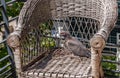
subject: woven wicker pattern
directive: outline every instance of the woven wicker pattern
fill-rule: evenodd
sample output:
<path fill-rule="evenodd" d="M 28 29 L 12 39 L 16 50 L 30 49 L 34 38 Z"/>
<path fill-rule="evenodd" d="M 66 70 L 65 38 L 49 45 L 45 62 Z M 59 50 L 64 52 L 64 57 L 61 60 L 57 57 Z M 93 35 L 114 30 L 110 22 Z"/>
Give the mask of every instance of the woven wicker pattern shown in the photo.
<path fill-rule="evenodd" d="M 105 45 L 105 42 L 113 28 L 116 21 L 117 15 L 117 5 L 116 0 L 27 0 L 22 9 L 19 16 L 18 24 L 16 27 L 14 32 L 8 37 L 7 41 L 10 47 L 13 48 L 15 58 L 16 68 L 18 75 L 19 78 L 31 78 L 35 77 L 36 78 L 44 78 L 42 77 L 48 78 L 53 77 L 51 78 L 58 77 L 65 78 L 63 77 L 70 78 L 74 78 L 72 77 L 81 78 L 88 78 L 92 76 L 95 78 L 98 78 L 103 77 L 101 63 L 101 53 Z M 61 38 L 59 34 L 61 30 L 68 31 L 69 31 L 71 35 L 78 38 L 87 48 L 91 48 L 91 60 L 90 58 L 82 57 L 72 56 L 64 52 L 59 54 L 63 54 L 62 58 L 60 55 L 55 56 L 51 56 L 51 52 L 52 54 L 55 49 L 56 52 L 56 47 L 61 47 L 64 42 Z M 62 52 L 62 48 L 61 50 L 57 50 L 58 52 Z M 14 40 L 15 39 L 17 39 L 13 42 L 10 42 Z"/>
<path fill-rule="evenodd" d="M 103 18 L 103 14 L 104 10 L 103 5 L 105 4 L 102 4 L 100 0 L 93 0 L 95 1 L 87 0 L 82 1 L 84 0 L 63 0 L 65 1 L 61 0 L 52 0 L 51 3 L 52 14 L 54 14 L 52 16 L 56 18 L 59 17 L 64 17 L 68 16 L 72 17 L 70 16 L 75 17 L 86 17 L 95 19 L 99 20 L 99 19 Z"/>
<path fill-rule="evenodd" d="M 64 54 L 65 52 L 65 50 L 61 49 L 55 49 L 57 50 L 52 53 L 56 52 L 55 53 L 56 55 L 54 55 L 52 54 L 47 56 L 43 58 L 45 60 L 40 60 L 35 64 L 29 68 L 28 69 L 25 73 L 27 74 L 27 76 L 32 78 L 33 77 L 50 77 L 54 78 L 59 77 L 65 77 L 69 78 L 78 77 L 76 78 L 83 77 L 91 77 L 90 74 L 90 70 L 91 68 L 89 64 L 90 64 L 90 59 L 89 59 L 85 57 L 81 57 L 83 58 L 76 57 L 70 54 L 66 56 L 67 55 L 58 54 L 61 52 Z M 58 55 L 60 56 L 58 56 L 56 57 L 57 54 Z M 69 53 L 68 50 L 67 52 Z M 84 72 L 81 72 L 82 71 Z"/>

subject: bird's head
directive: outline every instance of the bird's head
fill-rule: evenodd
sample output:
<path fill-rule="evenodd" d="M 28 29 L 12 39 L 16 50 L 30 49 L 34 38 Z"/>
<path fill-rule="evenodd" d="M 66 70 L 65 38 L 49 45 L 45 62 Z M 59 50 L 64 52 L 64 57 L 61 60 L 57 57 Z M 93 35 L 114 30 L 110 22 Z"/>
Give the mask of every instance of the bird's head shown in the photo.
<path fill-rule="evenodd" d="M 71 36 L 69 32 L 67 31 L 61 31 L 60 34 L 60 36 L 63 36 L 65 38 L 71 38 Z"/>

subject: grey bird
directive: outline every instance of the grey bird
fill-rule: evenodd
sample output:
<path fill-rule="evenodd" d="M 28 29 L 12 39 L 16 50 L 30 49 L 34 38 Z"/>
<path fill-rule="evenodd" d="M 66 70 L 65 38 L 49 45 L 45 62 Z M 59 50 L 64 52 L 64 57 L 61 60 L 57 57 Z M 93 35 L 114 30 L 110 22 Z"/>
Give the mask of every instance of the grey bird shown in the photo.
<path fill-rule="evenodd" d="M 67 31 L 61 31 L 60 36 L 63 36 L 65 40 L 64 47 L 64 48 L 69 50 L 73 52 L 74 55 L 81 57 L 87 57 L 87 58 L 91 57 L 91 53 L 80 41 L 76 38 L 71 36 L 69 32 Z"/>

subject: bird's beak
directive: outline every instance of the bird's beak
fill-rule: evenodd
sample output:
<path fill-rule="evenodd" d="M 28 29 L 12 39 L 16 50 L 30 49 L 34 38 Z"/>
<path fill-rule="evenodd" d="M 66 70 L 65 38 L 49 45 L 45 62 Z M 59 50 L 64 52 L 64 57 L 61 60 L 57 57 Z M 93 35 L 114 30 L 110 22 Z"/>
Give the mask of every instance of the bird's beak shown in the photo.
<path fill-rule="evenodd" d="M 66 33 L 62 32 L 61 31 L 60 36 L 64 36 L 65 34 Z"/>

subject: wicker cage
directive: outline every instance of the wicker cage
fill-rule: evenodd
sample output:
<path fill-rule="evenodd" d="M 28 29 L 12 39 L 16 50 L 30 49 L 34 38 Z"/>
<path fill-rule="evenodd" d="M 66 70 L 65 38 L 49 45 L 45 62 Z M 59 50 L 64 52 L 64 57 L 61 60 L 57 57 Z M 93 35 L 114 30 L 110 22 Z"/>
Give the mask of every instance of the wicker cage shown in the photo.
<path fill-rule="evenodd" d="M 114 27 L 115 21 L 116 23 L 117 13 L 117 1 L 115 0 L 27 0 L 24 5 L 20 13 L 18 23 L 13 33 L 10 34 L 7 40 L 8 45 L 12 48 L 14 55 L 17 73 L 19 78 L 94 78 L 103 78 L 103 73 L 101 65 L 101 53 L 105 45 L 105 43 L 109 35 L 109 34 Z M 70 51 L 66 50 L 63 48 L 64 40 L 60 37 L 60 33 L 62 30 L 67 31 L 69 31 L 72 36 L 76 37 L 88 48 L 90 48 L 91 52 L 91 58 L 82 57 L 78 57 L 73 55 L 72 56 Z"/>

